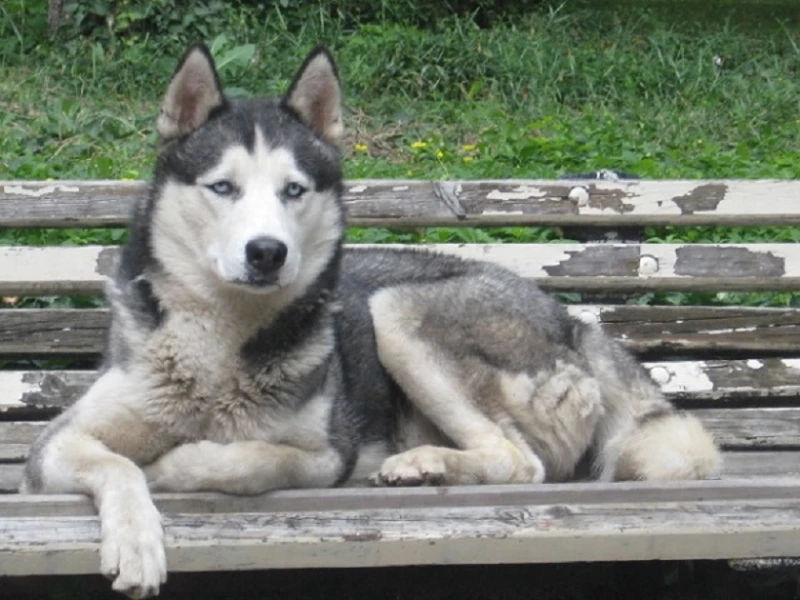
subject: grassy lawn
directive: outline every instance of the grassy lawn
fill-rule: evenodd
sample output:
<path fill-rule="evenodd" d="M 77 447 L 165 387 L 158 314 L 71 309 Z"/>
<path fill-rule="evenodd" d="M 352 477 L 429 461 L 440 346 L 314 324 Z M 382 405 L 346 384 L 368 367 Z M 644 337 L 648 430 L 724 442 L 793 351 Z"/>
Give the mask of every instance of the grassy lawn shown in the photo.
<path fill-rule="evenodd" d="M 484 23 L 469 15 L 445 16 L 426 25 L 424 17 L 358 19 L 315 3 L 272 2 L 269 10 L 213 1 L 182 13 L 135 12 L 144 3 L 120 0 L 113 20 L 87 8 L 74 12 L 55 41 L 48 38 L 45 0 L 5 0 L 0 15 L 0 179 L 95 178 L 148 178 L 154 158 L 154 117 L 168 78 L 187 44 L 201 38 L 211 44 L 230 95 L 280 94 L 306 52 L 321 40 L 337 56 L 346 94 L 346 176 L 350 178 L 553 178 L 564 174 L 614 168 L 651 178 L 797 178 L 800 173 L 800 13 L 794 0 L 713 2 L 605 0 L 596 3 L 574 0 L 552 7 L 541 5 Z M 431 229 L 410 231 L 352 230 L 352 241 L 539 241 L 559 238 L 550 229 L 508 228 L 483 230 Z M 648 241 L 799 241 L 800 228 L 649 228 Z M 70 244 L 120 241 L 123 231 L 0 231 L 0 243 Z M 779 304 L 796 302 L 792 294 L 725 296 L 724 301 Z M 176 0 L 156 0 L 153 11 L 176 4 Z M 658 301 L 684 301 L 681 295 Z"/>

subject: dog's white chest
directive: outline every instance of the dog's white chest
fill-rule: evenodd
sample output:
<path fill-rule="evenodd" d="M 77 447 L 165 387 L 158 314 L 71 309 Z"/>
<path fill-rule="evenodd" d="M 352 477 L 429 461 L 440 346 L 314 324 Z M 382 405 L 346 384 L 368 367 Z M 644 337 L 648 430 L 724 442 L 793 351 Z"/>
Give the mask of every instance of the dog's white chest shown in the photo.
<path fill-rule="evenodd" d="M 262 436 L 270 429 L 266 425 L 271 419 L 260 397 L 263 391 L 243 364 L 240 349 L 246 335 L 232 327 L 225 327 L 215 320 L 179 316 L 168 319 L 148 340 L 141 356 L 153 380 L 151 388 L 154 392 L 149 404 L 155 418 L 168 422 L 169 427 L 187 439 L 209 439 L 223 441 L 253 437 L 253 429 L 258 430 Z"/>

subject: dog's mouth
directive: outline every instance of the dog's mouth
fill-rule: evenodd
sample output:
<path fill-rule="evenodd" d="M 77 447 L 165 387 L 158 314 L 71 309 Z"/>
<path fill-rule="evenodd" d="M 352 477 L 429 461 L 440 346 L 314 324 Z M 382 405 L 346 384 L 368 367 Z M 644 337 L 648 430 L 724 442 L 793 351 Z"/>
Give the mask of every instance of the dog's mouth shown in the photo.
<path fill-rule="evenodd" d="M 266 292 L 281 288 L 281 283 L 277 274 L 270 274 L 266 275 L 253 273 L 254 274 L 248 274 L 246 278 L 241 278 L 235 279 L 230 282 L 238 287 L 247 288 L 253 291 L 262 292 Z"/>

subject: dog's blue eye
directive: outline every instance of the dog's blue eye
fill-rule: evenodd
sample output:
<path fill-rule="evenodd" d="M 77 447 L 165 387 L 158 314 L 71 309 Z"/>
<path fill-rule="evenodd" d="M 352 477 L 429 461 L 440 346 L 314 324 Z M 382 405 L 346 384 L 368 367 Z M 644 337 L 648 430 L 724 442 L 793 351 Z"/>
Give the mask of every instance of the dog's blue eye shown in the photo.
<path fill-rule="evenodd" d="M 230 195 L 234 192 L 234 188 L 233 184 L 229 181 L 225 180 L 221 180 L 205 186 L 216 194 L 222 196 L 226 196 Z"/>
<path fill-rule="evenodd" d="M 307 191 L 305 187 L 295 182 L 291 182 L 286 185 L 284 191 L 285 195 L 290 198 L 298 198 L 304 194 Z"/>

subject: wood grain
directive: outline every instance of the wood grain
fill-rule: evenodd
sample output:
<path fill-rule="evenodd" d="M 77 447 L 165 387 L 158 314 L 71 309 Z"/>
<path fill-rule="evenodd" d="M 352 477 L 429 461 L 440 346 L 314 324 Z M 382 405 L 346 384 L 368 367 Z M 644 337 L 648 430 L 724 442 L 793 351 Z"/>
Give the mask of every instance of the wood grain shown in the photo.
<path fill-rule="evenodd" d="M 689 411 L 697 416 L 722 446 L 728 449 L 772 449 L 779 448 L 800 450 L 800 408 L 739 408 L 735 409 L 698 409 Z M 46 425 L 48 421 L 0 421 L 0 461 L 11 461 L 24 460 L 27 456 L 30 445 Z"/>
<path fill-rule="evenodd" d="M 800 351 L 797 341 L 800 336 L 800 309 L 672 306 L 622 306 L 570 305 L 568 311 L 581 320 L 600 323 L 608 333 L 634 352 L 667 358 L 671 356 L 703 356 L 730 353 L 758 353 L 764 355 L 788 354 Z M 0 356 L 55 357 L 98 356 L 102 351 L 109 320 L 108 309 L 0 309 Z"/>
<path fill-rule="evenodd" d="M 640 225 L 692 224 L 747 225 L 787 225 L 800 223 L 800 182 L 788 180 L 688 180 L 634 181 L 500 180 L 478 181 L 354 180 L 345 182 L 344 201 L 350 224 L 388 227 L 533 225 L 626 227 Z M 2 181 L 0 185 L 0 224 L 11 227 L 99 227 L 124 225 L 135 201 L 145 196 L 148 188 L 145 182 L 111 181 Z"/>
<path fill-rule="evenodd" d="M 509 268 L 524 277 L 536 279 L 545 289 L 567 291 L 605 291 L 616 292 L 721 290 L 792 290 L 800 288 L 800 245 L 767 243 L 742 245 L 626 244 L 425 244 L 426 249 L 467 258 L 487 260 Z M 8 295 L 65 294 L 97 294 L 102 292 L 106 279 L 112 272 L 118 251 L 117 247 L 86 246 L 82 247 L 0 247 L 0 272 L 5 273 L 0 283 L 0 293 Z"/>
<path fill-rule="evenodd" d="M 800 451 L 792 450 L 752 450 L 748 451 L 724 451 L 722 481 L 745 479 L 756 481 L 755 486 L 761 486 L 763 481 L 777 479 L 783 482 L 796 483 L 800 478 Z M 17 492 L 23 466 L 21 462 L 0 462 L 0 494 Z M 394 501 L 400 507 L 405 505 L 408 488 L 404 488 L 391 492 L 400 495 Z M 704 488 L 714 482 L 697 482 L 701 489 L 697 493 L 704 497 Z M 322 498 L 328 498 L 325 492 L 319 490 L 314 492 Z M 507 486 L 501 486 L 502 493 L 513 491 Z M 183 498 L 198 498 L 202 497 L 191 493 Z M 9 499 L 0 495 L 0 506 Z M 471 490 L 475 494 L 475 488 L 464 487 L 459 489 Z M 339 490 L 331 490 L 330 493 L 336 494 Z M 237 504 L 230 509 L 237 510 Z M 441 493 L 440 488 L 436 488 L 437 493 Z M 577 485 L 571 483 L 566 485 Z M 224 497 L 230 499 L 229 495 Z"/>
<path fill-rule="evenodd" d="M 688 402 L 695 405 L 714 407 L 745 403 L 755 407 L 764 406 L 764 402 L 779 401 L 783 403 L 800 402 L 800 358 L 765 358 L 740 360 L 651 361 L 644 364 L 652 377 L 661 387 L 666 396 L 680 404 Z M 16 412 L 30 413 L 37 409 L 62 409 L 72 404 L 84 393 L 94 379 L 96 371 L 42 370 L 0 370 L 0 414 L 12 415 Z"/>
<path fill-rule="evenodd" d="M 717 559 L 800 555 L 800 505 L 794 500 L 744 500 L 683 502 L 679 511 L 674 503 L 564 504 L 509 506 L 479 506 L 452 508 L 346 510 L 315 513 L 290 511 L 273 513 L 169 514 L 164 516 L 168 562 L 172 571 L 239 570 L 243 569 L 420 565 L 429 564 L 545 563 L 621 560 Z M 93 517 L 43 517 L 39 519 L 0 519 L 0 575 L 95 573 L 98 567 L 99 522 Z"/>

